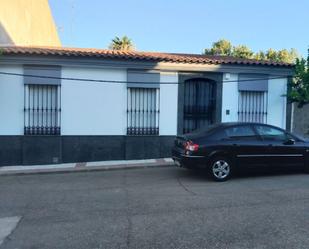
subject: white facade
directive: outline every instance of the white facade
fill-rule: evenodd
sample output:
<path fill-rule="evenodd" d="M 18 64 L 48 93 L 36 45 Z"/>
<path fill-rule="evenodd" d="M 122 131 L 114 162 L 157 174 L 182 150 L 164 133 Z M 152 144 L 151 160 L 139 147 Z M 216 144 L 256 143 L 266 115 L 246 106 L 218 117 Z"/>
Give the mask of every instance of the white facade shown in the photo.
<path fill-rule="evenodd" d="M 23 77 L 18 76 L 4 75 L 0 74 L 0 135 L 23 135 L 24 131 L 24 114 L 23 110 L 24 106 L 24 90 Z M 10 73 L 23 74 L 23 67 L 20 65 L 12 65 L 8 66 L 0 65 L 0 71 Z"/>
<path fill-rule="evenodd" d="M 222 96 L 222 122 L 231 122 L 238 121 L 238 74 L 223 73 L 223 77 Z"/>
<path fill-rule="evenodd" d="M 267 116 L 266 123 L 280 127 L 284 129 L 286 128 L 286 107 L 287 101 L 285 95 L 287 92 L 287 78 L 280 78 L 272 79 L 271 76 L 268 81 L 267 102 Z M 238 74 L 224 73 L 223 76 L 222 99 L 222 122 L 237 122 L 238 120 L 239 91 L 238 90 Z M 228 110 L 229 114 L 226 114 Z"/>
<path fill-rule="evenodd" d="M 62 82 L 62 104 L 61 135 L 126 135 L 127 129 L 127 85 L 122 83 L 104 83 L 64 80 Z M 160 77 L 160 82 L 169 82 L 177 84 L 164 84 L 160 86 L 160 112 L 159 135 L 177 135 L 177 114 L 178 86 L 177 88 L 178 77 L 177 73 L 167 73 L 161 72 Z M 94 79 L 127 82 L 127 73 L 126 69 L 97 69 L 66 67 L 62 67 L 62 78 L 73 78 Z"/>
<path fill-rule="evenodd" d="M 177 86 L 178 78 L 178 73 L 173 73 L 161 72 L 160 77 L 160 82 L 166 83 L 171 82 L 176 84 L 160 84 L 160 112 L 159 135 L 177 135 L 177 124 L 178 92 L 178 84 Z"/>
<path fill-rule="evenodd" d="M 61 135 L 127 135 L 127 85 L 123 83 L 90 82 L 70 80 L 62 80 L 61 85 Z M 24 84 L 22 76 L 4 75 L 0 74 L 0 135 L 24 135 Z M 159 135 L 168 135 L 173 136 L 177 135 L 178 97 L 178 72 L 166 72 L 160 71 L 160 82 L 164 83 L 169 82 L 176 84 L 160 84 L 160 105 L 159 128 Z M 267 123 L 278 126 L 282 128 L 286 128 L 286 102 L 287 78 L 273 79 L 270 78 L 268 82 L 268 96 Z M 228 73 L 223 73 L 222 102 L 222 122 L 227 122 L 238 121 L 238 74 Z M 127 78 L 127 69 L 110 69 L 83 67 L 63 66 L 61 71 L 64 78 L 73 78 L 94 79 L 126 82 Z M 0 71 L 4 72 L 22 74 L 23 70 L 23 65 L 0 65 Z"/>
<path fill-rule="evenodd" d="M 62 80 L 62 85 L 61 106 L 62 110 L 61 117 L 61 135 L 126 135 L 126 113 L 127 97 L 126 84 L 111 83 Z M 70 67 L 62 67 L 62 77 L 67 78 L 75 78 L 92 79 L 118 81 L 126 81 L 127 74 L 125 69 L 106 69 Z"/>

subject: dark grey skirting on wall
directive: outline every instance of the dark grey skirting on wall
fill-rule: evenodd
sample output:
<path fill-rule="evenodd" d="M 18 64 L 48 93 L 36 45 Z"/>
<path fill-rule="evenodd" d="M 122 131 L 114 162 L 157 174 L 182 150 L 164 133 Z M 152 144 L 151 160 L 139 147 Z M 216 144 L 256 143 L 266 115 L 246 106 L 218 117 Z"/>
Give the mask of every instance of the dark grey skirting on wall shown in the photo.
<path fill-rule="evenodd" d="M 21 165 L 23 161 L 22 158 L 22 143 L 23 137 L 21 136 L 0 136 L 0 165 Z"/>
<path fill-rule="evenodd" d="M 109 160 L 123 160 L 125 153 L 125 136 L 63 136 L 62 139 L 62 153 L 63 151 L 62 160 L 64 163 L 73 162 L 100 161 Z"/>
<path fill-rule="evenodd" d="M 162 158 L 171 156 L 171 150 L 175 136 L 0 136 L 0 166 L 19 165 L 45 164 L 95 161 L 116 160 L 128 160 L 141 159 Z"/>

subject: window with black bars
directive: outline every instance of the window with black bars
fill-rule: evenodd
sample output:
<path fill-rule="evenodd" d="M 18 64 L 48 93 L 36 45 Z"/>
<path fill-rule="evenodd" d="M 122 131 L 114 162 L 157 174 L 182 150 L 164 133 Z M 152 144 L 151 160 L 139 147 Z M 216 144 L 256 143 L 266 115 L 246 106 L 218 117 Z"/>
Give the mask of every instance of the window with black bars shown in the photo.
<path fill-rule="evenodd" d="M 128 100 L 127 107 L 127 135 L 159 135 L 159 112 L 160 114 L 159 106 L 160 90 L 157 88 L 127 88 L 127 99 Z"/>
<path fill-rule="evenodd" d="M 253 122 L 266 123 L 267 121 L 267 91 L 240 91 L 239 93 L 238 116 L 238 121 L 243 122 Z"/>
<path fill-rule="evenodd" d="M 61 92 L 60 85 L 52 85 L 26 84 L 24 92 L 24 133 L 26 135 L 60 135 L 61 111 Z"/>

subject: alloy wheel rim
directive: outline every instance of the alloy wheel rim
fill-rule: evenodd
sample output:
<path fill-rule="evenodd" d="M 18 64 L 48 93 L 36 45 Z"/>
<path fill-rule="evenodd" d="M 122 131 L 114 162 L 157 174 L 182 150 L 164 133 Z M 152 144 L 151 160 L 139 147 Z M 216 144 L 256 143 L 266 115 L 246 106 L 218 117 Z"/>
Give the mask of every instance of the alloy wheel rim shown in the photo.
<path fill-rule="evenodd" d="M 226 161 L 222 160 L 218 160 L 213 164 L 212 169 L 214 176 L 219 179 L 223 179 L 227 177 L 229 175 L 230 171 L 230 167 L 228 163 Z"/>

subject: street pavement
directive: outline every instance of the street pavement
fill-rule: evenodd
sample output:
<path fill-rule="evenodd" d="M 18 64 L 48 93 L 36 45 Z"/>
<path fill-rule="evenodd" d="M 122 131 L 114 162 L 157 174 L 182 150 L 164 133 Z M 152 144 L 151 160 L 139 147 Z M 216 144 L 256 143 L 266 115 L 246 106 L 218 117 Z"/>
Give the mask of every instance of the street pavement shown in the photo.
<path fill-rule="evenodd" d="M 140 169 L 35 175 L 0 176 L 0 227 L 6 234 L 0 249 L 40 249 L 49 248 L 65 249 L 134 248 L 176 248 L 220 248 L 247 249 L 252 248 L 309 249 L 309 176 L 300 171 L 280 172 L 249 172 L 236 176 L 229 181 L 221 183 L 213 182 L 204 174 L 174 167 Z M 7 221 L 12 223 L 11 230 L 7 229 Z"/>

